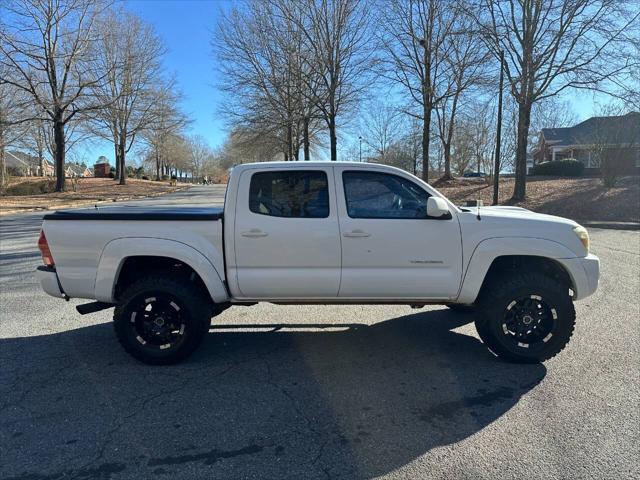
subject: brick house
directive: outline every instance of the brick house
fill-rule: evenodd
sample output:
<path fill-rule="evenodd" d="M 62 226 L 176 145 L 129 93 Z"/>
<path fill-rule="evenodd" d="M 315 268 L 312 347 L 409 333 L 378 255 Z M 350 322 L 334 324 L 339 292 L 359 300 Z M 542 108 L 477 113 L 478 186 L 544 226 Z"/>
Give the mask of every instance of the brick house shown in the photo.
<path fill-rule="evenodd" d="M 533 149 L 533 158 L 535 165 L 542 162 L 568 158 L 572 158 L 584 163 L 586 173 L 598 174 L 601 156 L 605 153 L 620 163 L 621 171 L 627 174 L 640 174 L 640 112 L 631 112 L 625 115 L 602 117 L 593 117 L 574 126 L 562 128 L 543 128 L 539 135 L 538 145 Z"/>
<path fill-rule="evenodd" d="M 93 176 L 97 178 L 107 178 L 109 175 L 111 167 L 109 163 L 107 158 L 103 156 L 99 156 L 97 163 L 93 167 Z"/>

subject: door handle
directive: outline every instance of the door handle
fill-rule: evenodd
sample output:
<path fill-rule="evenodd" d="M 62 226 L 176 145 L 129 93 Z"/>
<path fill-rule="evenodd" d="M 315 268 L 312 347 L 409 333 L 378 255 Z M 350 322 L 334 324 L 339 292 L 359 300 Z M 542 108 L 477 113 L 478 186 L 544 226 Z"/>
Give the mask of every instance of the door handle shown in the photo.
<path fill-rule="evenodd" d="M 269 234 L 258 229 L 252 229 L 248 231 L 241 232 L 241 236 L 245 237 L 254 238 L 265 237 Z"/>
<path fill-rule="evenodd" d="M 367 237 L 371 236 L 371 234 L 363 231 L 361 230 L 354 230 L 350 232 L 346 232 L 342 235 L 345 237 L 349 237 L 358 238 Z"/>

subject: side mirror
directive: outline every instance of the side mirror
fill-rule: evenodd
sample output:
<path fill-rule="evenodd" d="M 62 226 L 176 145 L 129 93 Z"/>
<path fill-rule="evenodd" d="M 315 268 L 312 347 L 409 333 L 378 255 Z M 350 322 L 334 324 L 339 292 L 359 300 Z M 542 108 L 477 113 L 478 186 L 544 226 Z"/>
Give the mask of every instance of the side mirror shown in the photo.
<path fill-rule="evenodd" d="M 439 197 L 430 196 L 427 201 L 427 214 L 429 218 L 444 219 L 452 218 L 447 204 L 445 200 Z"/>

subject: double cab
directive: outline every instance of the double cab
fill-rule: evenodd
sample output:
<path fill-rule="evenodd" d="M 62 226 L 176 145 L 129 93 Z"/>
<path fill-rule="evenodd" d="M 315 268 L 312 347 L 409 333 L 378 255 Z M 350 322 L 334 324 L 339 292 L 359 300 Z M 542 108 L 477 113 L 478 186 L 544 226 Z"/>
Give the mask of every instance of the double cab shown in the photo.
<path fill-rule="evenodd" d="M 331 162 L 276 162 L 245 164 L 232 168 L 223 208 L 187 206 L 159 207 L 110 207 L 60 211 L 45 215 L 39 245 L 45 263 L 36 270 L 45 293 L 61 298 L 84 298 L 96 301 L 77 308 L 82 314 L 114 306 L 114 331 L 126 351 L 144 363 L 173 364 L 193 352 L 209 329 L 212 318 L 230 306 L 269 302 L 277 304 L 405 304 L 417 307 L 432 304 L 443 304 L 455 310 L 473 309 L 478 335 L 493 353 L 512 362 L 538 362 L 551 358 L 565 347 L 575 327 L 574 302 L 592 294 L 598 286 L 599 258 L 589 253 L 589 233 L 574 221 L 513 207 L 457 207 L 431 186 L 405 171 L 384 165 Z"/>

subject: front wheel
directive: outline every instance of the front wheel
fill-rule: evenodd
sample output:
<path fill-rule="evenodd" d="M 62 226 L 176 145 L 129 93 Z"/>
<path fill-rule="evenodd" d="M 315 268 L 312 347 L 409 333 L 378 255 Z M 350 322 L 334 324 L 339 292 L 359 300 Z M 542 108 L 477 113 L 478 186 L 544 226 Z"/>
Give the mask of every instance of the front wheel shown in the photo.
<path fill-rule="evenodd" d="M 531 273 L 512 276 L 503 281 L 495 280 L 486 286 L 480 301 L 480 315 L 476 322 L 476 328 L 481 339 L 493 353 L 506 360 L 522 363 L 533 363 L 548 360 L 563 350 L 569 341 L 575 326 L 575 313 L 568 286 L 543 274 Z"/>
<path fill-rule="evenodd" d="M 209 327 L 212 314 L 211 301 L 190 282 L 158 276 L 150 276 L 134 283 L 125 290 L 114 312 L 114 327 L 117 338 L 127 352 L 137 359 L 147 364 L 162 365 L 177 363 L 192 353 L 201 342 Z"/>

